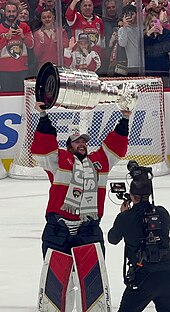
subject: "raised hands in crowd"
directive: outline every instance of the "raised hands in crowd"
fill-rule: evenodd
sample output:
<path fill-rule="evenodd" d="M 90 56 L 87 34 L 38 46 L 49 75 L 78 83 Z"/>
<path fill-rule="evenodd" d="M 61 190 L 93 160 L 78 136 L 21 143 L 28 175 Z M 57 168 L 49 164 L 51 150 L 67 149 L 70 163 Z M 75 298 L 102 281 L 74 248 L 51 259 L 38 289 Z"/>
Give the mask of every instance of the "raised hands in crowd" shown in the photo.
<path fill-rule="evenodd" d="M 70 39 L 68 48 L 64 48 L 64 62 L 65 66 L 74 69 L 88 70 L 96 72 L 100 67 L 101 66 L 101 62 L 99 54 L 91 49 L 91 43 L 89 38 L 88 35 L 84 33 L 80 33 L 76 42 L 74 36 Z"/>
<path fill-rule="evenodd" d="M 61 35 L 59 39 L 64 38 L 59 52 L 63 54 L 63 64 L 68 67 L 92 70 L 103 76 L 111 75 L 116 76 L 115 68 L 119 62 L 118 57 L 120 54 L 119 49 L 122 48 L 121 55 L 121 60 L 125 64 L 127 60 L 126 73 L 130 76 L 135 76 L 139 75 L 139 55 L 137 14 L 135 1 L 123 0 L 119 2 L 112 0 L 104 0 L 102 8 L 102 14 L 96 14 L 100 5 L 101 0 L 72 0 L 71 2 L 67 0 L 61 0 L 62 18 L 62 24 L 60 29 Z M 4 31 L 4 23 L 7 18 L 6 4 L 11 5 L 10 1 L 2 0 L 0 2 L 1 21 L 0 26 L 0 47 L 2 51 L 12 38 L 16 36 L 22 40 L 24 49 L 21 49 L 17 55 L 17 62 L 24 56 L 28 55 L 28 67 L 25 69 L 27 73 L 25 78 L 32 75 L 36 75 L 43 62 L 50 61 L 57 63 L 58 55 L 53 51 L 58 51 L 58 45 L 56 31 L 56 9 L 55 0 L 40 0 L 36 2 L 32 0 L 15 1 L 17 9 L 15 13 L 14 26 L 9 25 L 8 31 Z M 170 29 L 170 2 L 167 0 L 147 0 L 143 2 L 142 14 L 144 22 L 149 14 L 156 16 L 155 21 L 147 31 L 147 35 L 151 36 L 154 34 L 162 35 L 164 29 Z M 16 45 L 10 54 L 7 51 L 10 61 L 14 57 L 13 50 L 17 51 Z M 53 21 L 51 24 L 50 18 L 46 17 L 46 23 L 42 18 L 43 14 L 50 15 Z M 79 35 L 86 34 L 86 40 L 79 40 Z M 121 18 L 122 27 L 119 27 L 118 23 Z M 0 61 L 4 55 L 1 51 Z M 11 70 L 15 72 L 16 64 Z M 31 44 L 28 40 L 28 33 L 31 40 Z M 3 65 L 0 69 L 4 74 Z M 33 71 L 28 72 L 32 65 Z M 23 28 L 18 24 L 22 22 Z M 144 23 L 144 34 L 146 28 Z M 48 9 L 48 14 L 44 12 Z M 159 76 L 159 70 L 156 75 Z"/>

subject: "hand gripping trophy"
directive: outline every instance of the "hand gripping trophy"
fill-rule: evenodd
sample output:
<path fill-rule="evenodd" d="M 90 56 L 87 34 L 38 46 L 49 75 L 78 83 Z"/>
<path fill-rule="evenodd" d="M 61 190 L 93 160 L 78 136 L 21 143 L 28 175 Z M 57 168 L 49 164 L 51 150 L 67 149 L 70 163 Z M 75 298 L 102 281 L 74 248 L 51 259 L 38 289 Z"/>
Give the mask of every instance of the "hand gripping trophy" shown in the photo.
<path fill-rule="evenodd" d="M 57 68 L 55 64 L 48 62 L 43 65 L 38 74 L 36 81 L 36 101 L 45 103 L 43 109 L 49 109 L 54 106 L 77 110 L 91 110 L 99 104 L 116 103 L 119 109 L 132 111 L 135 105 L 137 97 L 137 87 L 136 83 L 130 81 L 122 82 L 114 80 L 106 81 L 101 81 L 96 73 L 87 71 L 73 70 L 65 68 Z"/>

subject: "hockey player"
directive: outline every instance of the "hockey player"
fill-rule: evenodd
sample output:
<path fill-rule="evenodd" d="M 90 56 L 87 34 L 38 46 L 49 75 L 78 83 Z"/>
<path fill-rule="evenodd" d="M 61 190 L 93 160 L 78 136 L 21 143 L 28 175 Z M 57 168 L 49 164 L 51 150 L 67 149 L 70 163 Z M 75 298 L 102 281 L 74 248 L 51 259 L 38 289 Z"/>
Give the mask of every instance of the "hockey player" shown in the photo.
<path fill-rule="evenodd" d="M 90 138 L 88 134 L 84 133 L 71 133 L 66 143 L 67 149 L 62 149 L 58 147 L 58 143 L 56 139 L 57 133 L 45 111 L 40 108 L 43 102 L 37 102 L 35 107 L 40 113 L 40 119 L 34 137 L 31 150 L 34 157 L 47 173 L 51 184 L 48 204 L 46 212 L 46 222 L 42 237 L 43 242 L 42 247 L 44 259 L 48 248 L 70 255 L 73 247 L 96 243 L 100 243 L 104 255 L 105 251 L 103 234 L 99 224 L 104 212 L 104 205 L 106 190 L 106 186 L 108 174 L 113 166 L 126 154 L 128 143 L 128 128 L 130 111 L 122 111 L 122 117 L 114 130 L 109 133 L 98 150 L 92 153 L 88 154 L 87 149 L 87 143 Z M 70 304 L 68 311 L 73 311 Z"/>
<path fill-rule="evenodd" d="M 149 202 L 149 198 L 152 192 L 152 187 L 151 180 L 147 179 L 141 175 L 141 177 L 138 181 L 132 180 L 130 187 L 130 198 L 132 202 L 132 209 L 130 206 L 129 201 L 125 201 L 122 205 L 119 213 L 114 222 L 113 226 L 108 233 L 108 239 L 111 244 L 117 244 L 124 238 L 125 244 L 124 281 L 126 285 L 118 312 L 142 312 L 150 302 L 153 301 L 155 305 L 156 311 L 163 312 L 170 312 L 170 298 L 169 294 L 170 284 L 170 256 L 169 241 L 170 219 L 168 211 L 162 206 L 155 206 Z M 126 259 L 127 257 L 129 269 L 126 274 Z"/>
<path fill-rule="evenodd" d="M 112 132 L 110 132 L 103 142 L 99 150 L 88 155 L 87 152 L 87 143 L 90 139 L 87 134 L 78 133 L 74 133 L 70 135 L 66 143 L 67 150 L 63 149 L 59 149 L 56 137 L 56 130 L 52 125 L 48 116 L 40 107 L 43 103 L 37 101 L 36 108 L 40 113 L 40 119 L 34 137 L 31 150 L 34 157 L 47 173 L 51 184 L 49 200 L 46 213 L 47 223 L 43 235 L 43 255 L 45 256 L 48 247 L 53 248 L 70 254 L 72 245 L 78 245 L 95 242 L 100 242 L 104 253 L 104 246 L 102 233 L 99 225 L 99 221 L 103 215 L 106 186 L 108 174 L 113 166 L 126 154 L 128 142 L 128 118 L 131 112 L 127 111 L 123 111 L 123 117 Z M 59 231 L 59 222 L 62 217 L 62 224 L 66 229 L 65 233 Z M 68 238 L 68 227 L 74 235 L 78 232 L 79 235 Z M 49 228 L 49 224 L 53 224 L 53 226 Z M 53 235 L 57 232 L 57 236 Z"/>

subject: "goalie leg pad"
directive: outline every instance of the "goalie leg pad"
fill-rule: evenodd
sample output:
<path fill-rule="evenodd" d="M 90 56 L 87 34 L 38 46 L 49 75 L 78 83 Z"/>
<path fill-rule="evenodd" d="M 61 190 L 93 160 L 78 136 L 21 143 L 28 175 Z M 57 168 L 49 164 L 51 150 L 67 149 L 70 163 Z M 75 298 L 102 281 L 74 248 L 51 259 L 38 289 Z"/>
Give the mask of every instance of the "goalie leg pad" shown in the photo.
<path fill-rule="evenodd" d="M 79 298 L 79 304 L 81 304 L 78 311 L 85 312 L 87 311 L 94 312 L 98 311 L 103 312 L 111 312 L 111 299 L 109 286 L 104 257 L 99 243 L 94 243 L 96 244 L 91 244 L 72 248 L 72 252 L 74 261 L 74 265 L 75 271 L 77 275 L 78 281 L 77 285 L 79 289 L 81 294 Z"/>
<path fill-rule="evenodd" d="M 73 266 L 73 260 L 72 256 L 53 250 L 49 248 L 47 251 L 42 270 L 41 274 L 39 291 L 38 304 L 38 311 L 43 312 L 65 312 L 66 304 L 66 295 L 68 291 L 68 287 Z"/>

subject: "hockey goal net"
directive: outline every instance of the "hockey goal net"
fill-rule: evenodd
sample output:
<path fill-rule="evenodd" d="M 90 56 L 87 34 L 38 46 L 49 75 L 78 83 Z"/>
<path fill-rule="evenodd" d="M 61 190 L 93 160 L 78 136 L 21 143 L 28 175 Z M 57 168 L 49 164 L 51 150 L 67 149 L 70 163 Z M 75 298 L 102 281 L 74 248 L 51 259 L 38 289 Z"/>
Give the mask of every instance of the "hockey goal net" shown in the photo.
<path fill-rule="evenodd" d="M 130 120 L 129 144 L 126 157 L 122 160 L 112 170 L 109 177 L 119 178 L 125 177 L 127 171 L 126 167 L 128 160 L 132 159 L 137 161 L 140 166 L 152 166 L 154 175 L 162 175 L 168 173 L 169 169 L 167 163 L 166 137 L 165 133 L 164 112 L 163 86 L 161 78 L 145 78 L 129 79 L 137 84 L 138 94 L 137 104 L 131 115 Z M 70 126 L 79 127 L 83 132 L 87 132 L 90 136 L 90 140 L 88 146 L 88 151 L 90 152 L 97 149 L 109 131 L 113 129 L 121 115 L 116 104 L 111 103 L 100 105 L 89 111 L 85 110 L 80 111 L 76 111 L 60 107 L 54 107 L 48 111 L 50 119 L 57 130 L 58 136 L 59 146 L 63 148 L 65 147 L 66 140 L 69 136 Z M 39 114 L 34 110 L 35 100 L 35 80 L 25 80 L 25 92 L 22 116 L 22 121 L 20 126 L 18 146 L 14 159 L 9 171 L 10 176 L 16 178 L 23 178 L 42 179 L 46 178 L 46 173 L 40 168 L 32 157 L 30 149 L 35 129 L 39 119 Z M 113 84 L 117 84 L 121 82 L 127 81 L 127 79 L 107 79 L 103 78 L 100 80 L 111 80 Z"/>

